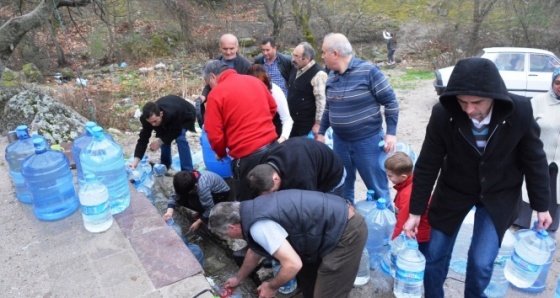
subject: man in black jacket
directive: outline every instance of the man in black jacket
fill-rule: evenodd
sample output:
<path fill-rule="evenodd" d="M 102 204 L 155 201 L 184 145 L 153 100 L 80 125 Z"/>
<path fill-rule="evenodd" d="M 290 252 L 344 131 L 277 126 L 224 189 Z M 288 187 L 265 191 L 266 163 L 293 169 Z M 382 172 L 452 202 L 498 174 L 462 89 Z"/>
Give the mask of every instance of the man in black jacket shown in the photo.
<path fill-rule="evenodd" d="M 345 175 L 345 169 L 342 161 L 327 145 L 312 139 L 305 137 L 295 137 L 287 140 L 268 151 L 259 165 L 249 172 L 247 176 L 249 187 L 255 197 L 270 192 L 287 189 L 297 189 L 318 191 L 326 193 L 334 193 L 339 195 L 344 183 Z"/>
<path fill-rule="evenodd" d="M 274 83 L 280 87 L 287 98 L 288 94 L 288 81 L 293 68 L 291 61 L 290 56 L 282 54 L 277 52 L 277 47 L 274 39 L 270 37 L 262 39 L 261 48 L 262 55 L 257 56 L 255 60 L 255 64 L 263 64 L 270 78 L 272 83 Z"/>
<path fill-rule="evenodd" d="M 194 126 L 196 111 L 194 106 L 183 98 L 173 95 L 167 95 L 153 102 L 149 102 L 144 105 L 142 115 L 140 119 L 142 126 L 136 146 L 134 154 L 134 161 L 129 165 L 133 168 L 135 168 L 144 155 L 153 131 L 155 131 L 157 140 L 153 141 L 149 146 L 150 150 L 155 151 L 161 148 L 161 163 L 165 165 L 170 169 L 171 163 L 171 141 L 176 140 L 182 171 L 193 171 L 192 159 L 188 142 L 185 135 L 187 130 L 195 132 Z"/>
<path fill-rule="evenodd" d="M 227 202 L 219 203 L 210 211 L 209 228 L 215 233 L 235 239 L 245 239 L 249 247 L 242 266 L 235 277 L 228 279 L 225 284 L 226 289 L 237 287 L 256 267 L 262 256 L 273 257 L 280 262 L 281 268 L 275 277 L 259 286 L 259 297 L 274 297 L 278 288 L 296 276 L 298 280 L 298 284 L 305 298 L 318 297 L 347 297 L 353 286 L 367 237 L 367 228 L 363 217 L 338 196 L 318 192 L 297 190 L 286 190 L 261 196 L 253 200 L 238 202 Z"/>
<path fill-rule="evenodd" d="M 428 218 L 432 229 L 427 249 L 424 281 L 425 297 L 444 298 L 443 285 L 447 275 L 453 246 L 463 219 L 472 208 L 476 207 L 473 235 L 468 256 L 465 284 L 465 297 L 485 297 L 484 292 L 491 278 L 493 267 L 504 233 L 517 217 L 517 208 L 521 195 L 521 186 L 525 175 L 532 209 L 537 211 L 539 229 L 548 227 L 553 222 L 548 211 L 550 198 L 548 167 L 542 143 L 539 138 L 540 130 L 533 116 L 530 102 L 524 98 L 509 93 L 494 63 L 484 58 L 469 58 L 458 62 L 452 73 L 447 87 L 432 111 L 421 152 L 415 166 L 409 218 L 402 228 L 410 237 L 416 233 L 421 214 L 426 210 L 434 184 L 437 180 L 429 208 Z"/>

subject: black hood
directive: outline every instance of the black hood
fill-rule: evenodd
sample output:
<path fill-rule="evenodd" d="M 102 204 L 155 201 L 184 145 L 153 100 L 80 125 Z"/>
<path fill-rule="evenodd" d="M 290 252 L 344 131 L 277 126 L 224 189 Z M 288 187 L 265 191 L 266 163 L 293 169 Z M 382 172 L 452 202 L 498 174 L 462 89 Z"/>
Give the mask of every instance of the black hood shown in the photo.
<path fill-rule="evenodd" d="M 504 82 L 500 75 L 498 70 L 493 62 L 484 58 L 468 58 L 459 61 L 454 68 L 446 88 L 440 97 L 440 103 L 452 114 L 456 115 L 457 112 L 462 112 L 456 98 L 457 95 L 469 95 L 495 99 L 495 104 L 506 106 L 506 110 L 511 111 L 513 108 L 513 103 Z"/>

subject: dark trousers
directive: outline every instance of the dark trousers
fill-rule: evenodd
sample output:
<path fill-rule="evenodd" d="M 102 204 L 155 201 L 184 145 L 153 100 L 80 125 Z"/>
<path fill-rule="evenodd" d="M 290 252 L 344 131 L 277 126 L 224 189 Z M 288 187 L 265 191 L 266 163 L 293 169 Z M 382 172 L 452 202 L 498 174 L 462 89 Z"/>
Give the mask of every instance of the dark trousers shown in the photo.
<path fill-rule="evenodd" d="M 254 197 L 250 190 L 249 191 L 247 176 L 250 171 L 256 166 L 260 164 L 267 151 L 278 144 L 276 141 L 272 143 L 267 145 L 253 153 L 245 157 L 238 159 L 234 159 L 231 164 L 232 169 L 233 179 L 234 196 L 237 201 L 243 201 L 253 199 Z"/>
<path fill-rule="evenodd" d="M 304 123 L 294 123 L 290 134 L 290 138 L 292 137 L 303 136 L 307 136 L 312 129 L 312 128 L 314 124 L 314 119 L 312 122 Z"/>
<path fill-rule="evenodd" d="M 315 263 L 309 264 L 303 264 L 303 266 L 297 275 L 298 284 L 305 298 L 318 297 L 347 297 L 351 290 L 358 271 L 359 264 L 367 237 L 367 227 L 363 218 L 357 211 L 354 216 L 349 220 L 347 224 L 340 240 L 334 250 Z"/>

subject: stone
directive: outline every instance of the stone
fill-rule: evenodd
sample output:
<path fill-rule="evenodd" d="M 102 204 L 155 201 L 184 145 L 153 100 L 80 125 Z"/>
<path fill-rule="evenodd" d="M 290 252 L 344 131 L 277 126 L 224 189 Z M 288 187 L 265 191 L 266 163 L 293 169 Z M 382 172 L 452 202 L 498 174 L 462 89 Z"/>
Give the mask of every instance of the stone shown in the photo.
<path fill-rule="evenodd" d="M 22 86 L 23 84 L 24 79 L 21 73 L 16 72 L 8 68 L 5 68 L 5 70 L 1 78 L 0 79 L 0 87 L 13 87 Z"/>
<path fill-rule="evenodd" d="M 33 63 L 29 63 L 24 65 L 23 64 L 22 71 L 27 81 L 30 82 L 42 83 L 44 82 L 44 78 L 40 70 Z"/>
<path fill-rule="evenodd" d="M 11 97 L 6 103 L 0 118 L 0 132 L 3 133 L 14 129 L 19 125 L 23 124 L 28 125 L 30 131 L 35 132 L 43 136 L 52 145 L 71 141 L 82 133 L 84 125 L 88 120 L 69 107 L 42 93 L 36 90 L 26 90 Z"/>
<path fill-rule="evenodd" d="M 66 80 L 71 80 L 75 78 L 76 77 L 74 71 L 69 67 L 65 67 L 60 69 L 59 68 L 59 72 L 62 74 L 62 78 Z"/>

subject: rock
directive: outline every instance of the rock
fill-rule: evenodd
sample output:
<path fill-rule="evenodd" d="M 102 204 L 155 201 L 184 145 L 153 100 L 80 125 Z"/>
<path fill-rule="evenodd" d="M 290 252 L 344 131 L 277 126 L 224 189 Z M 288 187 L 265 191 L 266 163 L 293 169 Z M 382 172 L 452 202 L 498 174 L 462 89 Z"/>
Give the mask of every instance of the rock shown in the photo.
<path fill-rule="evenodd" d="M 30 63 L 23 65 L 22 70 L 22 71 L 27 81 L 30 82 L 42 83 L 44 82 L 44 78 L 40 70 L 32 63 Z"/>
<path fill-rule="evenodd" d="M 62 74 L 62 78 L 66 80 L 71 80 L 75 78 L 76 77 L 74 71 L 69 67 L 65 67 L 60 69 L 59 68 L 59 72 Z"/>
<path fill-rule="evenodd" d="M 239 46 L 244 47 L 250 47 L 254 45 L 255 43 L 255 39 L 251 37 L 248 37 L 244 38 L 240 38 L 239 41 Z"/>
<path fill-rule="evenodd" d="M 23 84 L 24 79 L 22 75 L 22 74 L 19 73 L 12 70 L 8 68 L 5 68 L 5 70 L 1 78 L 0 79 L 0 87 L 13 87 L 22 86 Z"/>
<path fill-rule="evenodd" d="M 84 125 L 88 120 L 69 107 L 62 104 L 50 97 L 38 91 L 32 90 L 27 90 L 13 96 L 6 102 L 0 122 L 0 132 L 4 132 L 12 130 L 19 125 L 24 124 L 29 126 L 30 131 L 38 133 L 47 139 L 50 144 L 58 144 L 71 141 L 82 133 Z"/>

